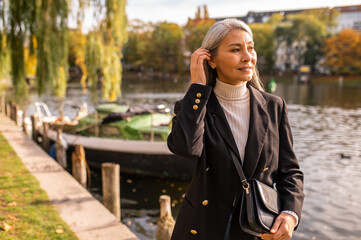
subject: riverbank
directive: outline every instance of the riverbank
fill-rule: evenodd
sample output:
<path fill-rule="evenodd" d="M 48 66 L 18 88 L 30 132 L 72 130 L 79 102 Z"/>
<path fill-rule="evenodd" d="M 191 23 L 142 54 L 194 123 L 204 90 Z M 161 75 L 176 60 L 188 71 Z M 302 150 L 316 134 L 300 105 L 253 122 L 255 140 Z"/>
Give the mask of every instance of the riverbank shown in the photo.
<path fill-rule="evenodd" d="M 39 183 L 26 168 L 12 148 L 0 132 L 0 177 L 0 199 L 1 203 L 0 216 L 0 239 L 78 239 L 74 233 L 64 221 L 63 221 L 54 207 L 50 202 L 44 190 L 40 188 Z"/>
<path fill-rule="evenodd" d="M 123 77 L 122 85 L 127 85 L 127 82 L 140 82 L 149 86 L 150 90 L 151 89 L 157 88 L 153 85 L 159 82 L 164 85 L 172 85 L 173 87 L 169 89 L 176 89 L 180 86 L 186 85 L 190 80 L 189 74 L 183 75 L 168 75 L 163 77 L 156 74 L 149 74 L 142 72 L 136 72 L 124 71 L 122 79 Z M 314 84 L 333 84 L 351 86 L 356 85 L 361 86 L 361 76 L 342 76 L 342 82 L 340 82 L 340 76 L 328 76 L 310 75 L 310 79 L 309 83 Z M 272 75 L 260 74 L 261 79 L 266 86 L 269 83 L 271 78 L 275 79 L 276 83 L 284 83 L 286 84 L 293 83 L 295 78 L 297 78 L 297 74 L 293 73 L 286 73 L 282 75 Z M 5 91 L 14 91 L 10 77 L 5 79 L 0 79 L 0 94 L 4 95 Z M 33 81 L 30 84 L 30 90 L 35 92 L 36 88 L 35 78 L 31 80 Z M 79 79 L 69 79 L 67 83 L 68 85 L 75 84 L 79 84 Z M 122 91 L 123 95 L 127 92 L 122 86 Z"/>
<path fill-rule="evenodd" d="M 310 75 L 309 80 L 310 78 L 310 83 L 315 84 L 340 84 L 340 76 L 326 76 Z M 261 75 L 261 77 L 264 83 L 269 83 L 270 79 L 274 78 L 277 83 L 292 83 L 297 75 L 293 74 L 287 74 L 280 76 L 276 75 L 272 76 L 266 75 Z M 361 76 L 342 76 L 342 84 L 349 85 L 361 85 Z"/>
<path fill-rule="evenodd" d="M 340 79 L 341 77 L 342 81 L 342 84 L 347 84 L 345 85 L 354 84 L 361 84 L 361 76 L 313 76 L 311 81 L 316 84 L 319 83 L 326 83 L 341 84 Z"/>
<path fill-rule="evenodd" d="M 55 223 L 55 237 L 49 237 L 42 238 L 35 235 L 34 239 L 76 239 L 75 235 L 80 239 L 88 240 L 109 239 L 137 240 L 136 236 L 123 224 L 117 221 L 115 217 L 68 173 L 39 147 L 24 134 L 20 128 L 3 115 L 0 115 L 0 131 L 14 151 L 10 156 L 18 155 L 18 157 L 29 171 L 36 179 L 32 181 L 28 180 L 21 181 L 29 181 L 19 189 L 24 196 L 28 194 L 30 207 L 34 212 L 31 216 L 40 214 L 40 210 L 38 206 L 43 205 L 49 208 L 55 207 L 59 214 L 66 224 Z M 22 192 L 29 185 L 38 181 L 40 188 L 46 192 L 48 199 L 37 199 L 38 192 L 27 190 Z M 69 228 L 74 232 L 66 238 L 58 238 L 62 234 L 56 233 L 56 229 L 63 229 L 58 231 L 64 231 Z M 25 224 L 23 231 L 27 232 L 33 228 L 32 224 L 38 224 L 30 220 L 30 224 Z M 5 201 L 1 198 L 1 203 L 12 206 L 15 205 L 9 199 Z M 4 184 L 0 181 L 1 197 L 9 192 L 3 192 Z M 13 219 L 17 219 L 16 215 L 10 213 L 6 218 Z M 40 218 L 38 222 L 49 221 L 48 217 L 44 219 Z M 13 238 L 11 234 L 9 239 L 21 239 L 23 236 Z M 13 174 L 6 173 L 5 175 L 0 174 L 0 176 L 13 176 Z M 33 239 L 33 238 L 25 236 L 26 239 Z M 43 232 L 47 228 L 41 227 Z M 1 221 L 6 221 L 2 216 Z M 10 232 L 3 231 L 1 234 Z M 22 175 L 18 174 L 20 178 L 22 179 Z M 47 227 L 52 231 L 52 227 Z M 10 222 L 7 225 L 11 227 Z M 5 148 L 5 152 L 9 150 Z M 4 177 L 0 179 L 3 181 Z"/>

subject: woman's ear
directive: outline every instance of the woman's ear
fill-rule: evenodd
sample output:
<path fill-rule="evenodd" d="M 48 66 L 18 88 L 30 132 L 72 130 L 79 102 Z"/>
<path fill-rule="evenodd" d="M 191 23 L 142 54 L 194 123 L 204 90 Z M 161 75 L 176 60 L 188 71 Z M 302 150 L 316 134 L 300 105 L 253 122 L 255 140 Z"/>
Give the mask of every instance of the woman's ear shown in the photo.
<path fill-rule="evenodd" d="M 212 55 L 208 61 L 207 59 L 209 66 L 213 69 L 217 68 L 216 67 L 216 64 Z"/>

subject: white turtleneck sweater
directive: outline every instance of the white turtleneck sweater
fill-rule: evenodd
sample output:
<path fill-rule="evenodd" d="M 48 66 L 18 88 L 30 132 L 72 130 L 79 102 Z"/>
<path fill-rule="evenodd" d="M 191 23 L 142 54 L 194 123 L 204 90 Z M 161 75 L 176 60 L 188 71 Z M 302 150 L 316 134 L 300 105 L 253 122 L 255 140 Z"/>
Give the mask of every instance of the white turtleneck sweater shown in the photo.
<path fill-rule="evenodd" d="M 245 82 L 240 85 L 232 85 L 224 83 L 217 79 L 214 89 L 214 92 L 224 112 L 231 130 L 239 152 L 241 158 L 242 164 L 243 162 L 245 153 L 245 149 L 248 137 L 249 126 L 250 116 L 250 94 Z"/>

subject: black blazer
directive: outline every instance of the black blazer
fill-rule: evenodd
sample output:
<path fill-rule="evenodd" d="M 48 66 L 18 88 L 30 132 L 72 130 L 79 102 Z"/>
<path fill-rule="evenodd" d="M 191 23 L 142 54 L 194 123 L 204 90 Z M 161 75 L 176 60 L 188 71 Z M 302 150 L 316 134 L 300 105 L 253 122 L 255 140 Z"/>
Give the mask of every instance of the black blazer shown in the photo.
<path fill-rule="evenodd" d="M 181 206 L 172 237 L 173 240 L 190 239 L 223 240 L 230 213 L 234 212 L 229 239 L 256 239 L 241 230 L 238 223 L 239 201 L 241 190 L 240 180 L 227 146 L 240 158 L 236 144 L 223 111 L 211 87 L 197 84 L 192 84 L 183 99 L 177 102 L 174 109 L 175 115 L 172 121 L 172 130 L 168 138 L 168 147 L 173 153 L 188 158 L 195 158 L 196 166 L 193 178 Z M 303 176 L 292 147 L 292 135 L 288 119 L 285 101 L 277 96 L 259 91 L 249 85 L 250 95 L 250 124 L 244 159 L 242 167 L 247 179 L 254 178 L 270 186 L 275 184 L 281 196 L 281 210 L 292 210 L 300 216 L 304 197 L 303 190 Z"/>

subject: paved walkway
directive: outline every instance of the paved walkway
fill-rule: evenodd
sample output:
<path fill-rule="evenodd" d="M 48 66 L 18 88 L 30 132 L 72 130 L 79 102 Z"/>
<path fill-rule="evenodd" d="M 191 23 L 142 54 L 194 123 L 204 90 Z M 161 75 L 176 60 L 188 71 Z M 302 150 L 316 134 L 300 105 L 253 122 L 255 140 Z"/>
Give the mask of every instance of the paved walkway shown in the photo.
<path fill-rule="evenodd" d="M 35 143 L 26 136 L 20 128 L 16 126 L 10 119 L 0 113 L 0 130 L 9 143 L 14 149 L 25 165 L 29 170 L 38 180 L 42 189 L 46 191 L 50 201 L 59 211 L 60 215 L 81 240 L 96 240 L 100 239 L 113 240 L 134 240 L 138 239 L 126 226 L 116 220 L 116 217 L 112 214 L 83 187 L 67 172 Z"/>

